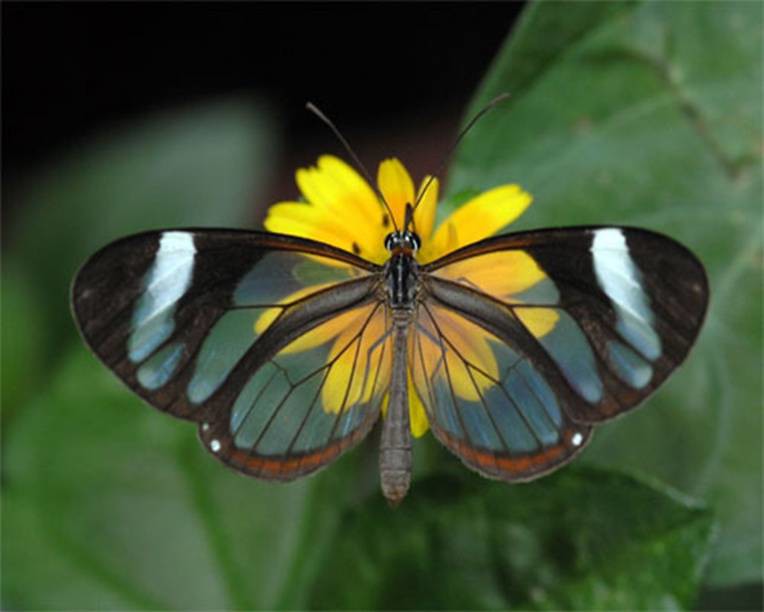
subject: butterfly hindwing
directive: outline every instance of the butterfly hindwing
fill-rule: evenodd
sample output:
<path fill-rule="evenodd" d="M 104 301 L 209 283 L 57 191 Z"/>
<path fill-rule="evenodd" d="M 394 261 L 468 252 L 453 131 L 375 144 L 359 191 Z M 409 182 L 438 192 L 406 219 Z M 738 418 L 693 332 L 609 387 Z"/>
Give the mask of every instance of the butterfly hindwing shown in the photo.
<path fill-rule="evenodd" d="M 432 299 L 420 303 L 410 349 L 409 364 L 412 381 L 427 413 L 431 428 L 438 439 L 472 468 L 487 476 L 509 480 L 527 480 L 561 465 L 583 448 L 589 439 L 589 425 L 575 423 L 564 410 L 554 388 L 555 378 L 545 377 L 534 365 L 533 360 L 518 347 L 521 343 L 511 341 L 511 332 L 503 333 L 503 340 L 484 325 Z"/>
<path fill-rule="evenodd" d="M 136 235 L 109 245 L 90 259 L 76 276 L 71 293 L 74 313 L 83 335 L 98 357 L 141 397 L 161 410 L 199 423 L 202 439 L 211 452 L 237 469 L 265 477 L 288 479 L 317 469 L 358 439 L 373 425 L 379 410 L 380 388 L 386 385 L 385 322 L 377 292 L 379 268 L 345 252 L 310 241 L 264 233 L 222 230 L 172 230 Z M 343 377 L 348 352 L 375 344 L 364 365 L 378 375 L 371 392 L 369 379 L 359 396 L 357 372 Z M 343 383 L 350 387 L 343 405 L 324 405 L 326 393 L 315 395 L 318 383 L 325 387 L 328 381 L 340 397 Z M 280 410 L 299 396 L 301 407 L 308 395 L 315 398 L 311 410 Z M 298 360 L 291 357 L 300 341 L 307 348 Z M 259 418 L 263 430 L 251 437 Z M 339 319 L 347 325 L 341 331 L 336 324 Z"/>
<path fill-rule="evenodd" d="M 210 450 L 236 469 L 260 477 L 278 479 L 289 479 L 314 471 L 363 438 L 377 420 L 390 379 L 391 361 L 388 318 L 383 304 L 377 300 L 343 312 L 300 335 L 255 368 L 246 370 L 246 384 L 224 402 L 226 418 L 201 425 L 202 440 Z M 271 328 L 278 333 L 278 322 Z"/>
<path fill-rule="evenodd" d="M 198 423 L 203 444 L 222 461 L 243 472 L 268 479 L 290 479 L 314 471 L 363 438 L 377 420 L 389 388 L 392 359 L 390 309 L 386 302 L 384 269 L 328 245 L 281 235 L 227 230 L 170 230 L 136 235 L 109 245 L 90 259 L 78 274 L 72 288 L 73 309 L 83 335 L 98 357 L 141 397 L 163 411 Z M 569 461 L 588 441 L 592 425 L 633 408 L 663 382 L 687 354 L 696 337 L 707 307 L 708 289 L 703 267 L 689 252 L 671 239 L 641 229 L 595 227 L 537 231 L 497 237 L 473 244 L 420 268 L 418 296 L 409 336 L 409 373 L 436 436 L 469 466 L 486 475 L 507 480 L 530 480 Z"/>
<path fill-rule="evenodd" d="M 708 289 L 704 270 L 696 258 L 675 241 L 649 231 L 626 228 L 596 227 L 528 232 L 488 239 L 446 256 L 423 268 L 425 310 L 418 316 L 420 335 L 432 334 L 439 321 L 457 318 L 459 323 L 440 325 L 439 341 L 457 354 L 457 342 L 448 338 L 471 325 L 486 338 L 492 357 L 483 357 L 483 363 L 510 364 L 515 378 L 520 375 L 544 390 L 536 399 L 553 398 L 563 415 L 556 427 L 563 441 L 573 442 L 552 462 L 542 438 L 536 451 L 505 451 L 495 443 L 486 445 L 465 436 L 458 444 L 445 442 L 468 463 L 485 473 L 511 480 L 531 477 L 574 455 L 588 436 L 588 425 L 612 418 L 632 408 L 658 387 L 685 357 L 697 335 L 707 307 Z M 534 422 L 551 404 L 522 398 L 528 395 L 518 383 L 506 393 L 505 412 L 525 414 L 525 427 L 532 431 Z M 484 454 L 498 459 L 515 456 L 528 458 L 527 470 L 509 466 L 498 471 L 475 465 L 474 456 L 490 462 Z M 498 376 L 492 388 L 487 375 L 484 385 L 476 384 L 483 396 L 513 385 Z M 436 435 L 445 429 L 437 402 L 430 402 L 429 412 Z M 487 374 L 504 375 L 501 368 Z M 465 406 L 457 412 L 464 418 Z M 475 368 L 464 364 L 465 371 Z"/>

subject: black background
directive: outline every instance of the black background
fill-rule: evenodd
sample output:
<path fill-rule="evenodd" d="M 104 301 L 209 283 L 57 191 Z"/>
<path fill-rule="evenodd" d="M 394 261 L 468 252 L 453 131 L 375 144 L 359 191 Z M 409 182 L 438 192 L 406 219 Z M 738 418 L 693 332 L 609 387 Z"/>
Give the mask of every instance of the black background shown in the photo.
<path fill-rule="evenodd" d="M 126 3 L 2 3 L 2 46 L 3 158 L 4 184 L 67 152 L 72 145 L 116 122 L 123 122 L 160 109 L 232 94 L 252 94 L 266 100 L 278 114 L 287 150 L 315 140 L 333 143 L 331 133 L 303 108 L 306 100 L 314 101 L 339 124 L 354 144 L 401 135 L 384 144 L 396 147 L 404 139 L 415 147 L 431 145 L 445 151 L 465 106 L 523 6 L 519 3 L 485 4 L 475 3 L 313 4 L 291 3 L 144 4 Z M 450 131 L 438 137 L 444 124 Z"/>

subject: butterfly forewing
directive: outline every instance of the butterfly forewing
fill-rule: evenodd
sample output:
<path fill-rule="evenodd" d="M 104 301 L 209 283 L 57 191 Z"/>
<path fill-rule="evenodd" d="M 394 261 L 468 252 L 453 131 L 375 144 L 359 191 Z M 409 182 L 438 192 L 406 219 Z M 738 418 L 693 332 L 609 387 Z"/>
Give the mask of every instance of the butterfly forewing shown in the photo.
<path fill-rule="evenodd" d="M 537 231 L 492 238 L 461 249 L 423 268 L 423 307 L 418 314 L 416 345 L 439 344 L 444 355 L 439 364 L 430 359 L 411 360 L 411 369 L 436 434 L 468 464 L 487 474 L 511 480 L 531 477 L 565 461 L 580 449 L 588 436 L 588 424 L 612 418 L 632 408 L 659 386 L 685 357 L 697 335 L 706 310 L 708 295 L 707 281 L 701 263 L 683 247 L 669 238 L 644 230 L 601 227 Z M 484 336 L 482 368 L 460 350 L 460 336 L 474 338 Z M 515 419 L 514 440 L 501 419 Z M 559 436 L 559 447 L 542 423 L 550 424 Z M 471 425 L 469 419 L 481 414 L 479 404 L 484 406 L 480 426 Z M 474 397 L 468 398 L 464 381 L 471 383 Z M 525 463 L 506 461 L 521 457 Z"/>
<path fill-rule="evenodd" d="M 223 230 L 173 230 L 140 234 L 114 243 L 92 257 L 74 279 L 73 308 L 83 335 L 96 354 L 133 390 L 157 408 L 198 423 L 205 447 L 227 464 L 253 476 L 286 480 L 314 471 L 360 440 L 376 422 L 388 394 L 394 358 L 387 269 L 321 243 L 272 234 Z M 592 425 L 630 410 L 658 387 L 685 357 L 697 335 L 706 310 L 709 292 L 703 268 L 694 256 L 673 240 L 641 229 L 594 227 L 529 232 L 483 240 L 420 268 L 408 329 L 408 364 L 410 380 L 437 438 L 472 468 L 487 476 L 513 481 L 532 479 L 567 462 L 587 444 Z"/>
<path fill-rule="evenodd" d="M 388 383 L 386 317 L 378 296 L 379 268 L 347 253 L 311 241 L 254 232 L 177 230 L 141 234 L 114 243 L 92 257 L 77 275 L 73 287 L 73 306 L 82 334 L 94 351 L 128 386 L 157 408 L 200 423 L 202 438 L 214 454 L 243 471 L 272 478 L 290 478 L 319 468 L 366 432 L 377 418 L 382 390 Z M 344 397 L 340 404 L 328 397 Z"/>

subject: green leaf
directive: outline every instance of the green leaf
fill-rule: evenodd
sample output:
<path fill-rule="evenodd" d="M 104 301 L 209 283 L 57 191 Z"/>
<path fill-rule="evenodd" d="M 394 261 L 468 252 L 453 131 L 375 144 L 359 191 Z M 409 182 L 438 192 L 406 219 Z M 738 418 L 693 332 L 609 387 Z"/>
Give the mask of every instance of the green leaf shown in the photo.
<path fill-rule="evenodd" d="M 196 439 L 194 425 L 166 417 L 144 405 L 82 347 L 69 353 L 50 388 L 18 414 L 4 456 L 3 604 L 15 608 L 97 608 L 184 609 L 273 608 L 315 573 L 312 555 L 324 552 L 327 537 L 347 494 L 341 491 L 354 482 L 347 460 L 338 461 L 331 472 L 292 484 L 269 484 L 239 476 L 206 453 Z"/>
<path fill-rule="evenodd" d="M 103 572 L 98 566 L 79 556 L 74 547 L 66 554 L 62 554 L 63 545 L 58 542 L 42 520 L 43 516 L 36 502 L 15 492 L 4 492 L 3 501 L 4 536 L 1 545 L 4 562 L 3 573 L 3 609 L 59 609 L 69 602 L 77 602 L 83 608 L 89 603 L 91 608 L 112 609 L 127 609 L 136 607 L 159 608 L 159 603 L 146 597 L 143 593 L 137 593 L 117 575 L 112 572 Z"/>
<path fill-rule="evenodd" d="M 77 267 L 99 246 L 126 233 L 165 226 L 236 225 L 251 215 L 274 149 L 267 114 L 250 103 L 235 100 L 162 115 L 91 142 L 29 183 L 30 189 L 14 194 L 16 212 L 3 268 L 3 416 L 13 413 L 16 418 L 3 431 L 3 558 L 14 570 L 4 573 L 3 602 L 14 607 L 115 607 L 130 608 L 266 606 L 281 594 L 276 576 L 291 564 L 293 540 L 270 531 L 271 512 L 289 524 L 299 519 L 308 485 L 273 490 L 236 476 L 200 453 L 191 428 L 144 409 L 79 343 L 76 357 L 65 359 L 74 331 L 68 308 L 68 286 Z M 250 549 L 231 547 L 238 533 L 260 544 Z M 50 375 L 53 359 L 66 362 L 63 371 Z M 253 581 L 246 573 L 250 567 L 262 577 Z M 37 398 L 24 405 L 32 389 Z M 222 473 L 220 482 L 207 475 Z"/>
<path fill-rule="evenodd" d="M 591 469 L 569 469 L 532 484 L 513 486 L 488 482 L 460 471 L 459 476 L 436 476 L 418 481 L 410 497 L 395 511 L 373 499 L 347 512 L 332 551 L 313 590 L 312 607 L 376 609 L 662 609 L 692 606 L 712 533 L 711 514 L 675 494 L 642 483 L 632 477 Z"/>
<path fill-rule="evenodd" d="M 315 477 L 287 485 L 269 484 L 243 478 L 215 462 L 196 442 L 193 425 L 165 417 L 144 406 L 82 348 L 70 353 L 49 389 L 21 411 L 5 451 L 3 557 L 10 570 L 4 574 L 3 601 L 8 606 L 26 608 L 171 608 L 440 607 L 674 607 L 691 605 L 711 534 L 711 514 L 678 497 L 627 477 L 590 469 L 570 469 L 532 485 L 514 486 L 490 482 L 461 471 L 460 476 L 417 479 L 411 497 L 395 512 L 385 506 L 377 489 L 375 445 L 368 444 Z"/>
<path fill-rule="evenodd" d="M 2 349 L 3 355 L 0 386 L 3 424 L 7 424 L 19 406 L 38 390 L 43 373 L 43 356 L 45 352 L 45 337 L 48 332 L 39 288 L 17 267 L 5 261 L 2 270 L 2 308 L 0 314 L 0 333 L 2 337 Z"/>
<path fill-rule="evenodd" d="M 601 428 L 586 456 L 588 460 L 640 470 L 712 503 L 721 517 L 721 533 L 708 578 L 717 585 L 760 579 L 762 563 L 762 422 L 761 399 L 762 294 L 761 153 L 762 131 L 762 9 L 757 3 L 731 1 L 722 3 L 611 3 L 533 4 L 524 12 L 514 33 L 496 59 L 472 105 L 471 114 L 495 96 L 508 90 L 513 97 L 484 118 L 466 140 L 450 174 L 449 193 L 517 181 L 534 195 L 535 202 L 514 229 L 579 224 L 632 224 L 667 233 L 692 248 L 706 265 L 711 283 L 711 308 L 699 342 L 680 372 L 637 414 Z"/>
<path fill-rule="evenodd" d="M 68 157 L 27 182 L 30 187 L 11 196 L 13 210 L 19 211 L 9 234 L 7 258 L 13 261 L 36 281 L 45 298 L 42 302 L 50 315 L 52 335 L 48 340 L 50 359 L 60 354 L 61 342 L 74 338 L 68 304 L 68 288 L 74 274 L 87 257 L 110 241 L 138 231 L 175 226 L 238 226 L 254 213 L 253 205 L 264 184 L 273 151 L 271 128 L 265 110 L 242 100 L 231 100 L 188 109 L 182 112 L 168 111 L 135 125 L 130 125 L 73 149 Z"/>

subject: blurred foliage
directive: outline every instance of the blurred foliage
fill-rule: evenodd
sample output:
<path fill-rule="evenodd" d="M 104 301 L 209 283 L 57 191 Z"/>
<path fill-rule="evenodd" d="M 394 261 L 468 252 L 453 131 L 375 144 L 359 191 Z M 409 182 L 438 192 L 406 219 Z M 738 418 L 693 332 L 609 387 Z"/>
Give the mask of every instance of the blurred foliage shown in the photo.
<path fill-rule="evenodd" d="M 417 475 L 411 496 L 395 512 L 387 508 L 377 490 L 375 446 L 372 440 L 313 478 L 286 485 L 269 485 L 234 474 L 203 453 L 190 426 L 145 408 L 75 340 L 67 302 L 67 284 L 85 257 L 110 240 L 138 230 L 164 226 L 237 225 L 252 209 L 275 148 L 268 113 L 242 102 L 222 103 L 156 118 L 142 126 L 126 126 L 39 176 L 19 198 L 3 261 L 3 444 L 2 605 L 6 608 L 79 608 L 530 607 L 691 608 L 702 576 L 712 585 L 730 585 L 761 578 L 760 248 L 761 12 L 755 4 L 724 3 L 590 3 L 530 5 L 488 74 L 473 108 L 503 90 L 514 94 L 508 108 L 488 115 L 464 144 L 450 174 L 451 195 L 515 180 L 535 194 L 536 201 L 517 227 L 587 223 L 630 223 L 668 232 L 695 250 L 708 266 L 713 290 L 711 313 L 698 346 L 684 367 L 641 412 L 600 429 L 584 460 L 649 475 L 708 502 L 708 510 L 665 487 L 601 468 L 573 466 L 535 483 L 511 487 L 470 474 L 429 439 L 417 444 Z M 712 557 L 711 575 L 702 573 L 709 553 Z M 716 539 L 711 516 L 722 518 Z"/>
<path fill-rule="evenodd" d="M 598 430 L 585 460 L 648 473 L 712 504 L 721 520 L 720 538 L 711 563 L 709 580 L 717 586 L 762 579 L 762 169 L 762 7 L 754 3 L 577 3 L 561 11 L 543 3 L 526 11 L 503 51 L 497 57 L 473 103 L 472 113 L 501 92 L 511 92 L 511 99 L 480 122 L 461 148 L 450 175 L 449 190 L 480 189 L 515 180 L 535 195 L 535 203 L 512 229 L 581 224 L 632 224 L 663 232 L 688 245 L 706 265 L 711 283 L 711 307 L 699 341 L 684 367 L 637 413 Z"/>
<path fill-rule="evenodd" d="M 2 349 L 3 355 L 0 382 L 0 402 L 3 408 L 2 420 L 10 419 L 13 414 L 33 393 L 38 386 L 44 372 L 43 357 L 45 350 L 45 342 L 49 334 L 46 308 L 41 294 L 43 289 L 31 280 L 29 276 L 22 272 L 14 262 L 5 260 L 2 267 L 2 309 L 0 309 L 0 328 L 2 332 Z"/>
<path fill-rule="evenodd" d="M 572 467 L 532 485 L 514 486 L 465 478 L 463 472 L 418 480 L 416 494 L 394 513 L 374 499 L 346 512 L 332 554 L 315 583 L 313 603 L 320 608 L 413 609 L 645 609 L 691 607 L 704 564 L 712 525 L 710 514 L 667 491 L 647 486 L 631 477 L 592 469 Z"/>
<path fill-rule="evenodd" d="M 87 351 L 73 346 L 48 391 L 26 406 L 24 418 L 17 423 L 5 457 L 6 506 L 12 509 L 4 520 L 3 557 L 15 561 L 4 565 L 5 604 L 29 608 L 167 608 L 274 607 L 278 594 L 276 587 L 296 553 L 297 527 L 305 510 L 305 499 L 315 480 L 279 487 L 246 479 L 222 467 L 202 451 L 189 425 L 144 408 L 104 367 L 96 366 Z"/>
<path fill-rule="evenodd" d="M 252 209 L 276 145 L 264 107 L 258 110 L 238 99 L 186 110 L 160 114 L 137 126 L 123 126 L 93 142 L 73 148 L 67 159 L 31 180 L 26 189 L 13 195 L 12 208 L 19 211 L 5 244 L 7 256 L 44 290 L 51 318 L 51 335 L 47 340 L 48 357 L 55 358 L 61 342 L 71 340 L 74 332 L 67 304 L 69 285 L 76 271 L 86 258 L 108 242 L 134 232 L 165 227 L 226 226 L 242 222 Z"/>
<path fill-rule="evenodd" d="M 6 604 L 31 608 L 65 608 L 89 605 L 101 608 L 468 608 L 674 608 L 692 605 L 713 529 L 710 512 L 670 492 L 622 475 L 574 467 L 530 485 L 511 487 L 481 479 L 461 469 L 419 479 L 402 508 L 392 511 L 377 492 L 373 469 L 365 471 L 347 457 L 317 478 L 280 486 L 251 481 L 221 467 L 201 451 L 188 425 L 144 409 L 105 368 L 94 368 L 91 355 L 75 346 L 48 390 L 27 406 L 6 454 L 6 506 L 4 547 Z M 372 495 L 360 480 L 374 483 Z"/>

